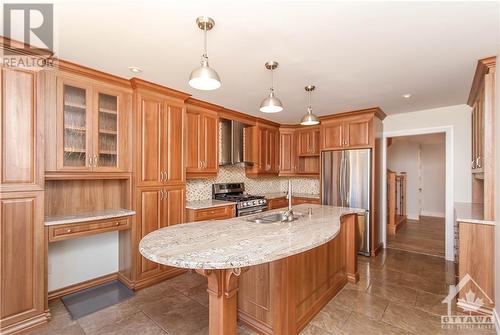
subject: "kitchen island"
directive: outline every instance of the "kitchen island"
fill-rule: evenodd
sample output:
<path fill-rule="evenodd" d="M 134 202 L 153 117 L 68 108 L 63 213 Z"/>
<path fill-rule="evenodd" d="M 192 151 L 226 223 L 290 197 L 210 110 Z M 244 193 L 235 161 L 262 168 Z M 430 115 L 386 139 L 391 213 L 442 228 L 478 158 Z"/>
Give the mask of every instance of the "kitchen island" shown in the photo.
<path fill-rule="evenodd" d="M 142 239 L 139 246 L 141 254 L 149 260 L 165 265 L 195 270 L 208 278 L 210 334 L 235 334 L 237 319 L 259 332 L 266 334 L 297 334 L 348 281 L 355 283 L 358 279 L 356 253 L 356 220 L 361 211 L 357 209 L 308 204 L 293 206 L 298 219 L 291 222 L 255 223 L 253 219 L 282 211 L 270 211 L 256 215 L 216 221 L 190 223 L 164 228 L 151 233 Z"/>

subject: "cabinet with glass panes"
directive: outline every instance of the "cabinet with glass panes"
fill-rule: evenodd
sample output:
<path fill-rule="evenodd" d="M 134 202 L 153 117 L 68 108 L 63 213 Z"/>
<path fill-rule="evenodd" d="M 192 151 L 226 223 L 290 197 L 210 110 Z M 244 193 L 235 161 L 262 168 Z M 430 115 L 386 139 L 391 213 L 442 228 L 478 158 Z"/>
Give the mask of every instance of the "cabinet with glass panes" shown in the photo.
<path fill-rule="evenodd" d="M 90 172 L 94 171 L 105 172 L 126 172 L 130 170 L 129 166 L 123 160 L 127 149 L 125 144 L 119 142 L 126 140 L 128 128 L 127 122 L 129 118 L 131 97 L 129 93 L 118 88 L 114 89 L 107 86 L 94 84 L 67 78 L 60 76 L 57 80 L 57 107 L 59 132 L 56 158 L 58 171 Z"/>

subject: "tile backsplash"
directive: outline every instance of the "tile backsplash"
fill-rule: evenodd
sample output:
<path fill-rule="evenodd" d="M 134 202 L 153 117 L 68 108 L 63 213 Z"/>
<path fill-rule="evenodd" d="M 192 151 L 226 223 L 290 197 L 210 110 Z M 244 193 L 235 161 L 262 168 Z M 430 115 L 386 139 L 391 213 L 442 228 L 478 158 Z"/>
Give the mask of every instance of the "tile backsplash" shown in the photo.
<path fill-rule="evenodd" d="M 250 178 L 246 177 L 244 166 L 238 165 L 232 166 L 220 166 L 217 177 L 210 179 L 188 180 L 186 187 L 186 200 L 190 201 L 210 199 L 212 196 L 212 184 L 217 183 L 244 182 L 245 186 L 246 192 L 252 194 L 256 194 L 280 192 L 285 192 L 288 186 L 288 177 L 266 177 Z M 292 187 L 295 193 L 319 194 L 319 179 L 315 178 L 310 178 L 292 177 Z"/>

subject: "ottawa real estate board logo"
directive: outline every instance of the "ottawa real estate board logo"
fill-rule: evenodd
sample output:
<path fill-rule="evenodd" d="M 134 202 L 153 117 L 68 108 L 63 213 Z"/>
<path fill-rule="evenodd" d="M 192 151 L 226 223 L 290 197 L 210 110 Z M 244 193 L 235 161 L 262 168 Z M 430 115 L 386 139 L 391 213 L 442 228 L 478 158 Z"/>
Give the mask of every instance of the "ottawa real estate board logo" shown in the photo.
<path fill-rule="evenodd" d="M 3 3 L 3 32 L 2 55 L 2 62 L 4 66 L 15 67 L 38 68 L 44 68 L 48 66 L 53 66 L 54 42 L 54 27 L 53 4 L 49 3 Z"/>
<path fill-rule="evenodd" d="M 493 301 L 488 295 L 469 274 L 466 274 L 457 285 L 451 285 L 449 289 L 449 294 L 441 302 L 447 304 L 447 315 L 441 315 L 441 327 L 444 329 L 469 329 L 490 330 L 494 330 L 493 305 Z M 456 311 L 452 314 L 452 307 L 456 301 Z"/>

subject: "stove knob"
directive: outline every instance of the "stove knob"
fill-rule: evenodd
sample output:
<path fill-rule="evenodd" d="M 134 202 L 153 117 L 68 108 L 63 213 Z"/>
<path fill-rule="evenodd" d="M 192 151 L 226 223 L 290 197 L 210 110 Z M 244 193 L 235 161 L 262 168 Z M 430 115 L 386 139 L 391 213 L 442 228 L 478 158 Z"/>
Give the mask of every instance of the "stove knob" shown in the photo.
<path fill-rule="evenodd" d="M 256 200 L 254 200 L 253 203 L 254 207 L 256 205 L 258 205 L 258 201 Z"/>
<path fill-rule="evenodd" d="M 244 202 L 243 205 L 243 206 L 247 206 L 250 204 L 248 202 Z"/>

